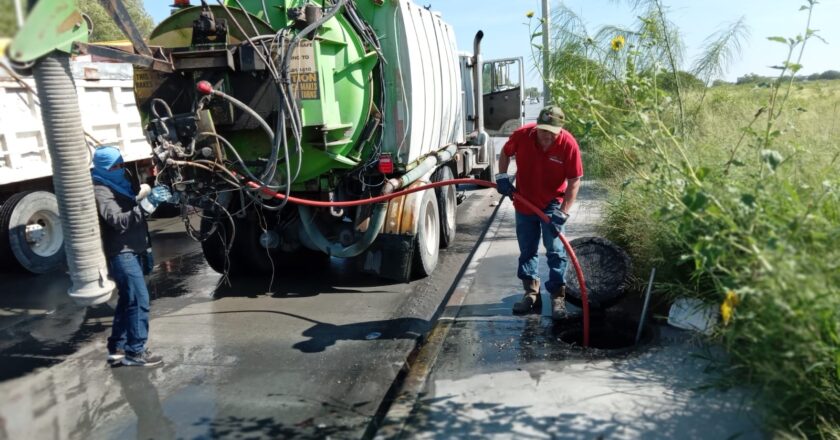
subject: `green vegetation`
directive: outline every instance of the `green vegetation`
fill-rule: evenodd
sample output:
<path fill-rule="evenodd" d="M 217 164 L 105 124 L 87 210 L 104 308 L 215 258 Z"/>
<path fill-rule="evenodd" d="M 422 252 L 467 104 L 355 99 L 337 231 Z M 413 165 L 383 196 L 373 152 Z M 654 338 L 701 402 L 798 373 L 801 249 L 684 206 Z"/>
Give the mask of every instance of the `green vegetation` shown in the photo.
<path fill-rule="evenodd" d="M 122 33 L 107 13 L 100 5 L 98 0 L 76 0 L 81 11 L 89 16 L 94 24 L 90 42 L 121 40 L 125 39 Z M 154 26 L 154 23 L 151 17 L 145 10 L 142 0 L 122 0 L 132 20 L 142 35 L 147 38 Z"/>
<path fill-rule="evenodd" d="M 561 8 L 553 22 L 561 24 L 553 39 L 551 89 L 554 100 L 565 108 L 570 130 L 580 139 L 588 175 L 597 175 L 610 186 L 610 201 L 603 232 L 632 252 L 641 280 L 653 266 L 658 267 L 658 290 L 672 296 L 692 296 L 720 307 L 722 319 L 714 338 L 725 346 L 729 358 L 720 360 L 723 384 L 750 384 L 761 393 L 760 403 L 767 409 L 767 424 L 778 436 L 840 438 L 840 144 L 840 83 L 832 81 L 795 82 L 807 44 L 819 36 L 808 25 L 817 1 L 808 0 L 800 8 L 804 33 L 793 38 L 771 37 L 780 47 L 779 75 L 765 84 L 704 86 L 723 72 L 729 60 L 738 53 L 747 31 L 741 20 L 707 39 L 705 51 L 692 64 L 683 59 L 679 30 L 669 21 L 661 0 L 633 0 L 640 17 L 635 29 L 605 27 L 591 35 L 573 12 Z M 535 42 L 541 34 L 538 24 L 531 30 Z M 542 48 L 534 46 L 535 59 Z"/>
<path fill-rule="evenodd" d="M 77 4 L 81 11 L 90 17 L 94 25 L 94 29 L 90 41 L 94 42 L 126 39 L 106 12 L 100 5 L 98 0 L 77 0 Z M 145 10 L 142 0 L 123 0 L 131 18 L 143 36 L 148 36 L 154 26 L 152 18 Z M 17 25 L 13 0 L 0 0 L 0 11 L 5 11 L 0 16 L 0 37 L 13 37 L 17 30 Z M 23 0 L 21 4 L 27 4 Z"/>
<path fill-rule="evenodd" d="M 14 4 L 13 0 L 0 0 L 0 11 L 4 11 L 4 13 L 0 15 L 0 38 L 11 37 L 17 32 L 17 21 L 15 13 Z"/>
<path fill-rule="evenodd" d="M 788 80 L 792 77 L 796 81 L 836 80 L 840 78 L 840 71 L 834 70 L 828 70 L 821 73 L 815 73 L 808 75 L 800 75 L 786 76 L 785 79 Z M 768 84 L 774 81 L 777 78 L 772 78 L 751 73 L 737 78 L 736 84 L 745 84 L 764 83 Z"/>

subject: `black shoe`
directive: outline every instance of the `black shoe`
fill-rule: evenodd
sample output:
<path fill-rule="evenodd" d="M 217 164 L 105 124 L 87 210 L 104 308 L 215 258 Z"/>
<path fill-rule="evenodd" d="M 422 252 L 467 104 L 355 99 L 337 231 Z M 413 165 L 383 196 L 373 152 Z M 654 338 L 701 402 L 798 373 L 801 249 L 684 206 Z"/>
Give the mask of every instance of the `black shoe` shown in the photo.
<path fill-rule="evenodd" d="M 156 367 L 163 364 L 163 360 L 161 356 L 152 355 L 150 351 L 146 350 L 145 352 L 138 355 L 126 352 L 125 356 L 122 360 L 122 366 Z"/>
<path fill-rule="evenodd" d="M 116 350 L 112 352 L 110 350 L 106 359 L 108 364 L 112 366 L 116 366 L 121 364 L 121 362 L 125 357 L 125 352 L 122 350 Z"/>

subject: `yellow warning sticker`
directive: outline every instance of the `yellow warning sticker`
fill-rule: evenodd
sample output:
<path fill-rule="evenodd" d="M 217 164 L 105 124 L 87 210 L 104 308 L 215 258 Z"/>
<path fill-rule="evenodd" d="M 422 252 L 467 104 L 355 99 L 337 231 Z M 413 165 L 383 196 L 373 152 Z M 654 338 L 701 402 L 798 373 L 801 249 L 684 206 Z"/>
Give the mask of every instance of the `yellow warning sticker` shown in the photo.
<path fill-rule="evenodd" d="M 320 99 L 320 89 L 319 76 L 315 59 L 315 51 L 313 45 L 313 41 L 307 40 L 301 40 L 293 52 L 291 59 L 289 72 L 293 95 L 299 99 L 312 99 L 316 100 Z"/>

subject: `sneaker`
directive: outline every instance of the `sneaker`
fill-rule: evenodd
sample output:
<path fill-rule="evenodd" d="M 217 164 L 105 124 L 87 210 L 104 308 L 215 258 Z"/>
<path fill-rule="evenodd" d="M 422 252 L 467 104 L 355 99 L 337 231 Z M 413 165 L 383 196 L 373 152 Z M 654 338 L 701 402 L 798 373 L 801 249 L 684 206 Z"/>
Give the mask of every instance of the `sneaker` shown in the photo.
<path fill-rule="evenodd" d="M 122 350 L 117 350 L 111 353 L 110 350 L 106 359 L 108 364 L 112 366 L 119 365 L 125 357 L 125 352 Z"/>
<path fill-rule="evenodd" d="M 125 356 L 122 360 L 122 365 L 127 366 L 156 367 L 163 364 L 163 360 L 161 356 L 152 355 L 151 351 L 147 350 L 139 355 L 126 352 Z"/>

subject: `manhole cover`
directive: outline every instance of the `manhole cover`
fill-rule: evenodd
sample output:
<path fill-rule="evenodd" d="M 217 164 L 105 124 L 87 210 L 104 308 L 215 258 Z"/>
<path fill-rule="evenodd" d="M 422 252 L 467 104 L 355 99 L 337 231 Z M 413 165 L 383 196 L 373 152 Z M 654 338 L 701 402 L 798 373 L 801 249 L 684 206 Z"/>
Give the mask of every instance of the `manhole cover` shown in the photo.
<path fill-rule="evenodd" d="M 586 284 L 590 309 L 604 309 L 610 307 L 623 297 L 628 288 L 627 280 L 631 270 L 631 263 L 630 258 L 624 250 L 606 239 L 599 237 L 584 237 L 575 239 L 570 242 L 581 267 Z M 570 261 L 566 269 L 565 275 L 567 300 L 576 306 L 581 306 L 581 297 L 578 278 L 574 267 Z"/>

